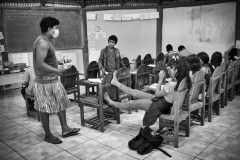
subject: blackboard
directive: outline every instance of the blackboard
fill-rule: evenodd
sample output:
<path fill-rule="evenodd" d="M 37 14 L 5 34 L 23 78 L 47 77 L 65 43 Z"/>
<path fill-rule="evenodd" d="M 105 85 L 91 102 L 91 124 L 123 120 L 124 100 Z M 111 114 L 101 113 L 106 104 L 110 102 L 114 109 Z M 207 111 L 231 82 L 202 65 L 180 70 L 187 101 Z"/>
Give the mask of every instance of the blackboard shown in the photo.
<path fill-rule="evenodd" d="M 59 27 L 60 33 L 59 37 L 55 41 L 54 45 L 56 49 L 67 49 L 82 48 L 83 44 L 82 35 L 82 24 L 81 11 L 79 10 L 70 11 L 58 10 L 31 10 L 33 9 L 25 10 L 16 10 L 13 9 L 9 10 L 2 10 L 2 14 L 4 30 L 5 38 L 6 48 L 8 52 L 27 51 L 32 51 L 33 44 L 38 35 L 42 33 L 39 25 L 42 18 L 47 16 L 51 16 L 58 19 L 60 23 Z"/>

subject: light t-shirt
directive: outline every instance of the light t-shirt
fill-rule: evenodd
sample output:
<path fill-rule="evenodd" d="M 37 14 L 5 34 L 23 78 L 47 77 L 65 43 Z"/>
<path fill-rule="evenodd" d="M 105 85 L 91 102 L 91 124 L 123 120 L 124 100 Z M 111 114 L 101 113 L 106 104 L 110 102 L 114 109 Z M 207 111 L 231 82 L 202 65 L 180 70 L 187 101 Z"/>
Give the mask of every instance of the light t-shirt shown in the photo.
<path fill-rule="evenodd" d="M 165 100 L 170 103 L 173 103 L 174 101 L 174 89 L 177 83 L 178 82 L 170 81 L 164 85 L 163 88 L 167 94 L 168 95 L 164 96 Z"/>
<path fill-rule="evenodd" d="M 26 68 L 23 78 L 23 82 L 29 82 L 29 84 L 27 88 L 25 90 L 27 95 L 34 95 L 33 90 L 33 82 L 35 78 L 35 75 L 33 69 L 32 70 L 28 68 L 27 70 Z"/>

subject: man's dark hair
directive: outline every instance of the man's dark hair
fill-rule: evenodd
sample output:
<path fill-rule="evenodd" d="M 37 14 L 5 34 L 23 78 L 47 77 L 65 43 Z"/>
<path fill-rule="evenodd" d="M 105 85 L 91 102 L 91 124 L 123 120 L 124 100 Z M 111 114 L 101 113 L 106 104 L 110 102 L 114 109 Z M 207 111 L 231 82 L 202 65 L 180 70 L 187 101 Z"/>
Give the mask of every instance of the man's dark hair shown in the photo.
<path fill-rule="evenodd" d="M 230 52 L 228 53 L 229 61 L 232 61 L 230 60 L 235 61 L 236 60 L 235 55 L 236 57 L 238 53 L 236 48 L 232 48 Z"/>
<path fill-rule="evenodd" d="M 173 48 L 171 44 L 168 44 L 166 47 L 167 52 L 172 51 L 173 51 Z"/>
<path fill-rule="evenodd" d="M 108 43 L 111 39 L 112 40 L 115 42 L 116 45 L 118 41 L 118 39 L 115 35 L 111 35 L 108 39 Z"/>
<path fill-rule="evenodd" d="M 59 20 L 55 19 L 57 18 L 49 17 L 46 17 L 42 18 L 42 19 L 40 23 L 41 32 L 43 33 L 47 32 L 49 27 L 52 28 L 55 26 L 60 24 Z"/>
<path fill-rule="evenodd" d="M 222 53 L 220 52 L 215 52 L 212 54 L 211 61 L 212 64 L 215 68 L 221 65 L 222 61 Z"/>
<path fill-rule="evenodd" d="M 179 52 L 183 50 L 183 49 L 187 49 L 182 45 L 181 44 L 178 48 L 178 50 Z"/>
<path fill-rule="evenodd" d="M 196 55 L 201 59 L 204 64 L 208 64 L 209 62 L 209 58 L 208 54 L 204 52 L 201 52 Z"/>

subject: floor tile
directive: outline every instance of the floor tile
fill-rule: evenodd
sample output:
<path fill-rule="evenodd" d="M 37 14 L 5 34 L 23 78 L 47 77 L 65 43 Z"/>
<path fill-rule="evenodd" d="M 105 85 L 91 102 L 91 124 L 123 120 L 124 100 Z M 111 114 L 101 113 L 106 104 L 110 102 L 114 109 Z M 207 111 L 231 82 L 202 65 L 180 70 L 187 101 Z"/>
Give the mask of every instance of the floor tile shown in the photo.
<path fill-rule="evenodd" d="M 78 158 L 72 155 L 65 151 L 58 153 L 50 157 L 46 158 L 46 160 L 80 160 Z"/>
<path fill-rule="evenodd" d="M 80 132 L 78 135 L 73 136 L 65 138 L 61 138 L 63 137 L 59 138 L 64 142 L 60 144 L 59 143 L 58 147 L 63 148 L 61 149 L 66 150 L 73 147 L 81 144 L 90 140 L 90 139 L 82 135 L 81 134 Z"/>
<path fill-rule="evenodd" d="M 213 121 L 214 122 L 223 123 L 224 124 L 233 125 L 237 122 L 238 122 L 239 119 L 234 118 L 230 117 L 220 117 L 218 116 L 214 118 Z"/>
<path fill-rule="evenodd" d="M 2 157 L 0 157 L 1 160 L 25 160 L 22 156 L 15 152 L 10 154 L 9 154 Z"/>
<path fill-rule="evenodd" d="M 240 155 L 239 152 L 231 151 L 233 150 L 226 149 L 222 147 L 218 146 L 212 144 L 208 147 L 196 157 L 202 159 L 224 160 L 230 159 L 233 160 L 238 160 L 240 159 Z"/>
<path fill-rule="evenodd" d="M 235 124 L 225 132 L 225 133 L 237 136 L 240 136 L 240 123 L 237 123 Z"/>
<path fill-rule="evenodd" d="M 163 145 L 166 145 L 164 146 L 170 149 L 175 150 L 182 153 L 186 154 L 190 156 L 195 157 L 202 151 L 210 145 L 211 144 L 202 141 L 196 140 L 198 139 L 193 139 L 188 137 L 184 137 L 179 143 L 179 148 L 175 148 L 174 149 L 173 144 L 172 142 L 168 143 L 163 143 Z"/>
<path fill-rule="evenodd" d="M 43 139 L 35 134 L 33 133 L 29 133 L 22 136 L 19 136 L 15 138 L 5 141 L 4 142 L 10 147 L 16 151 L 17 151 L 30 147 L 39 143 L 42 143 L 43 141 Z"/>
<path fill-rule="evenodd" d="M 87 126 L 83 127 L 82 126 L 80 133 L 85 136 L 91 139 L 93 139 L 97 137 L 99 137 L 107 133 L 112 131 L 112 129 L 106 129 L 106 128 L 105 126 L 105 131 L 103 133 L 96 129 L 90 128 Z"/>
<path fill-rule="evenodd" d="M 0 141 L 0 160 L 2 156 L 4 156 L 14 153 L 14 151 L 9 147 L 7 145 Z"/>
<path fill-rule="evenodd" d="M 213 142 L 213 144 L 224 148 L 227 149 L 237 151 L 240 153 L 240 135 L 237 136 L 228 134 L 223 134 L 223 135 L 219 137 L 216 141 Z"/>
<path fill-rule="evenodd" d="M 14 127 L 8 128 L 4 130 L 3 129 L 0 133 L 0 140 L 4 141 L 7 140 L 14 138 L 18 136 L 20 136 L 30 133 L 30 131 L 20 126 L 16 126 Z"/>
<path fill-rule="evenodd" d="M 166 148 L 163 148 L 166 152 L 172 156 L 173 157 L 169 157 L 162 152 L 157 150 L 152 154 L 145 159 L 146 160 L 158 160 L 156 159 L 163 160 L 170 160 L 174 159 L 179 160 L 192 160 L 195 158 L 188 155 L 184 154 L 180 152 L 174 151 L 176 150 L 169 149 L 165 147 Z"/>
<path fill-rule="evenodd" d="M 63 150 L 55 145 L 51 144 L 47 142 L 42 142 L 44 143 L 40 143 L 36 145 L 23 149 L 17 152 L 26 159 L 33 160 L 39 160 L 44 159 L 51 156 L 63 151 Z"/>
<path fill-rule="evenodd" d="M 95 140 L 98 142 L 108 146 L 112 148 L 116 148 L 126 143 L 127 144 L 133 137 L 124 133 L 117 131 L 112 131 L 110 132 L 105 134 L 101 136 L 94 139 Z"/>
<path fill-rule="evenodd" d="M 73 155 L 77 157 L 82 160 L 91 160 L 96 158 L 111 151 L 112 150 L 111 148 L 104 145 L 98 142 L 91 140 L 87 142 L 74 147 L 67 150 L 67 152 L 68 152 Z"/>
<path fill-rule="evenodd" d="M 114 150 L 113 150 L 95 159 L 98 160 L 114 160 L 112 159 L 117 160 L 136 160 L 136 159 L 130 156 L 118 151 Z"/>
<path fill-rule="evenodd" d="M 4 119 L 0 120 L 0 131 L 3 130 L 8 129 L 6 128 L 16 127 L 18 124 L 6 118 L 7 119 Z"/>

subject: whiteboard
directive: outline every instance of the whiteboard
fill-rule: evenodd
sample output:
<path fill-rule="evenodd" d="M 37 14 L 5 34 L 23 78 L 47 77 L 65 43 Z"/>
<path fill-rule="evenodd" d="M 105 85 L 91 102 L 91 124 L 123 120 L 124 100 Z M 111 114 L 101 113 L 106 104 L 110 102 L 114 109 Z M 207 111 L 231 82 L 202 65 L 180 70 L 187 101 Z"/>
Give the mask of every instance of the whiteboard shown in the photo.
<path fill-rule="evenodd" d="M 209 54 L 210 59 L 213 52 L 217 51 L 224 52 L 235 43 L 236 3 L 234 2 L 230 2 L 228 3 L 224 3 L 191 7 L 187 7 L 171 8 L 163 9 L 163 26 L 162 47 L 164 52 L 167 44 L 172 44 L 174 50 L 177 51 L 178 46 L 183 45 L 191 52 L 196 54 L 200 52 L 204 51 Z"/>
<path fill-rule="evenodd" d="M 118 38 L 118 42 L 115 47 L 119 49 L 122 58 L 124 57 L 128 57 L 130 62 L 134 59 L 136 59 L 139 54 L 143 58 L 146 54 L 151 53 L 152 57 L 156 57 L 156 53 L 157 25 L 157 19 L 139 20 L 112 21 L 104 20 L 104 15 L 109 14 L 117 14 L 122 15 L 131 14 L 148 13 L 157 12 L 157 9 L 140 9 L 118 10 L 91 11 L 86 14 L 96 14 L 96 20 L 87 20 L 88 43 L 89 55 L 89 63 L 92 60 L 96 60 L 101 50 L 108 45 L 108 37 L 115 34 Z M 90 34 L 96 30 L 96 29 L 101 32 L 100 36 L 103 37 L 98 39 L 99 35 Z M 90 38 L 95 36 L 98 38 L 92 39 Z"/>

